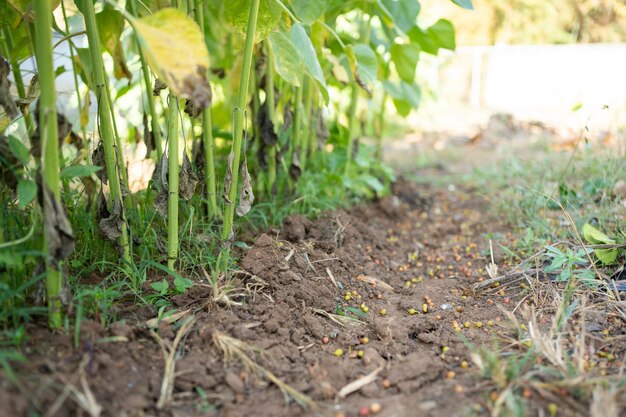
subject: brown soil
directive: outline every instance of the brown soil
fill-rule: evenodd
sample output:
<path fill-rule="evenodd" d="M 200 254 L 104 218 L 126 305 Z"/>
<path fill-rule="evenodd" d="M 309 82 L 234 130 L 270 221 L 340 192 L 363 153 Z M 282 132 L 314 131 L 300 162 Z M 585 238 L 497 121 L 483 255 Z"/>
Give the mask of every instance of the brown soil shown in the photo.
<path fill-rule="evenodd" d="M 106 330 L 94 322 L 82 322 L 80 349 L 73 349 L 73 335 L 51 334 L 41 326 L 29 329 L 30 340 L 21 349 L 29 361 L 13 365 L 21 383 L 21 392 L 0 373 L 0 416 L 24 416 L 55 411 L 54 416 L 87 416 L 68 389 L 71 385 L 84 394 L 88 388 L 102 408 L 102 416 L 340 416 L 357 416 L 360 408 L 378 402 L 382 407 L 381 416 L 460 416 L 487 397 L 474 370 L 461 365 L 464 360 L 470 363 L 468 346 L 462 340 L 479 345 L 493 341 L 493 333 L 504 326 L 499 305 L 506 300 L 498 295 L 488 299 L 468 291 L 472 283 L 485 276 L 488 242 L 484 234 L 502 227 L 489 214 L 487 204 L 469 190 L 449 191 L 404 183 L 394 188 L 395 195 L 348 211 L 334 211 L 313 222 L 297 216 L 287 219 L 279 234 L 262 234 L 242 256 L 240 267 L 253 276 L 240 274 L 242 285 L 248 284 L 250 295 L 242 306 L 207 308 L 207 300 L 213 295 L 207 286 L 197 285 L 174 301 L 180 309 L 191 308 L 197 319 L 187 336 L 181 340 L 176 356 L 176 375 L 171 402 L 157 410 L 165 363 L 162 350 L 144 322 L 152 317 L 146 310 L 134 311 Z M 236 357 L 227 362 L 212 340 L 216 330 L 263 350 L 251 357 L 283 381 L 315 401 L 316 408 L 305 410 L 294 402 L 287 402 L 276 385 L 244 368 Z M 340 388 L 380 368 L 377 379 L 343 399 L 336 398 Z M 348 309 L 361 323 L 342 326 L 324 314 Z M 166 341 L 174 340 L 178 324 L 161 324 L 157 334 Z M 363 275 L 377 278 L 393 287 L 374 286 L 359 278 Z M 354 314 L 364 302 L 369 311 L 365 314 Z M 347 291 L 358 291 L 348 302 L 344 299 Z M 340 357 L 334 355 L 339 347 L 346 353 Z M 462 330 L 454 331 L 455 320 Z"/>

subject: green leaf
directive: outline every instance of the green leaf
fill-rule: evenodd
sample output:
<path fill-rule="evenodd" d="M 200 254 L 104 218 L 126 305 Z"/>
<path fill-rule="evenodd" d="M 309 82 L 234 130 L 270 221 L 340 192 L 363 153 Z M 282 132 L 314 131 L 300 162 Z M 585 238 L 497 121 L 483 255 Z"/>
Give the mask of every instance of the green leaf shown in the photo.
<path fill-rule="evenodd" d="M 393 23 L 404 32 L 408 32 L 416 23 L 417 17 L 420 11 L 420 3 L 416 0 L 382 0 L 382 4 L 389 13 L 393 19 Z"/>
<path fill-rule="evenodd" d="M 615 240 L 609 237 L 601 231 L 587 223 L 582 226 L 582 232 L 585 240 L 591 244 L 615 244 Z M 606 265 L 614 263 L 616 261 L 618 254 L 618 248 L 609 248 L 607 249 L 596 249 L 595 253 L 597 257 L 602 263 Z"/>
<path fill-rule="evenodd" d="M 122 13 L 105 2 L 103 10 L 96 14 L 96 20 L 99 32 L 101 42 L 107 52 L 112 56 L 114 64 L 114 75 L 116 79 L 120 79 L 124 77 L 131 80 L 132 76 L 126 65 L 122 44 L 120 40 L 121 35 L 124 28 L 124 21 Z"/>
<path fill-rule="evenodd" d="M 93 73 L 92 69 L 93 67 L 91 63 L 90 52 L 88 48 L 75 48 L 76 54 L 73 61 L 75 71 L 79 74 L 83 82 L 93 91 L 95 91 L 95 86 L 93 80 Z"/>
<path fill-rule="evenodd" d="M 187 278 L 185 278 L 179 275 L 176 275 L 174 279 L 174 285 L 177 293 L 184 293 L 187 289 L 193 286 L 193 281 Z"/>
<path fill-rule="evenodd" d="M 29 157 L 29 151 L 27 147 L 16 137 L 11 135 L 8 138 L 9 147 L 12 153 L 17 157 L 21 164 L 26 165 L 28 161 Z"/>
<path fill-rule="evenodd" d="M 585 240 L 592 244 L 615 244 L 615 241 L 599 230 L 587 223 L 583 225 L 582 230 Z"/>
<path fill-rule="evenodd" d="M 298 18 L 305 23 L 310 25 L 314 22 L 325 12 L 327 5 L 327 0 L 294 0 L 292 6 L 295 13 Z"/>
<path fill-rule="evenodd" d="M 89 176 L 94 173 L 100 171 L 103 167 L 92 165 L 74 165 L 63 168 L 60 174 L 60 179 L 69 179 L 79 177 L 85 177 Z"/>
<path fill-rule="evenodd" d="M 454 28 L 449 20 L 441 19 L 427 29 L 425 30 L 417 26 L 413 27 L 407 34 L 412 41 L 420 45 L 422 51 L 433 55 L 437 54 L 440 48 L 454 50 L 456 47 Z"/>
<path fill-rule="evenodd" d="M 279 3 L 275 0 L 260 0 L 257 22 L 255 34 L 255 41 L 258 42 L 266 38 L 269 34 L 278 24 L 283 10 Z M 234 26 L 242 35 L 246 34 L 247 27 L 250 9 L 251 0 L 229 0 L 225 2 L 225 14 L 226 20 Z"/>
<path fill-rule="evenodd" d="M 295 23 L 290 30 L 291 39 L 296 50 L 301 58 L 307 72 L 317 81 L 321 88 L 321 91 L 326 103 L 328 103 L 329 99 L 325 78 L 315 50 L 311 41 L 303 26 L 299 23 Z"/>
<path fill-rule="evenodd" d="M 474 10 L 474 8 L 471 0 L 452 0 L 452 2 L 465 9 L 470 10 Z"/>
<path fill-rule="evenodd" d="M 396 109 L 401 116 L 405 117 L 409 114 L 411 110 L 417 108 L 420 102 L 421 93 L 419 87 L 414 83 L 410 84 L 403 81 L 397 82 L 383 81 L 382 83 L 385 90 L 393 100 Z"/>
<path fill-rule="evenodd" d="M 302 74 L 304 70 L 304 64 L 299 54 L 291 40 L 285 33 L 276 31 L 270 34 L 268 38 L 274 55 L 274 67 L 277 73 L 287 82 L 292 85 L 299 87 L 301 84 Z"/>
<path fill-rule="evenodd" d="M 431 37 L 435 40 L 436 44 L 441 48 L 452 50 L 456 49 L 455 32 L 454 28 L 451 22 L 445 19 L 441 19 L 427 29 L 427 31 Z"/>
<path fill-rule="evenodd" d="M 358 44 L 354 45 L 348 45 L 345 50 L 349 66 L 355 80 L 358 85 L 370 94 L 371 94 L 371 89 L 369 85 L 375 81 L 377 76 L 378 62 L 377 56 L 370 46 L 365 44 Z"/>
<path fill-rule="evenodd" d="M 595 253 L 597 257 L 603 264 L 608 265 L 615 263 L 616 260 L 618 255 L 618 250 L 617 248 L 613 248 L 611 249 L 597 249 L 596 248 Z"/>
<path fill-rule="evenodd" d="M 394 63 L 397 72 L 400 78 L 408 83 L 412 83 L 415 79 L 415 72 L 421 49 L 420 49 L 419 45 L 413 43 L 407 44 L 399 44 L 395 43 L 390 47 L 391 58 Z"/>
<path fill-rule="evenodd" d="M 35 182 L 31 180 L 20 180 L 17 187 L 17 193 L 19 202 L 18 207 L 23 208 L 33 201 L 36 196 L 37 192 L 37 186 Z"/>
<path fill-rule="evenodd" d="M 371 175 L 364 175 L 360 178 L 378 195 L 380 195 L 384 190 L 384 185 L 375 177 Z"/>
<path fill-rule="evenodd" d="M 161 280 L 163 281 L 158 282 L 154 282 L 150 284 L 150 287 L 157 292 L 162 295 L 166 293 L 169 287 L 168 281 L 165 279 Z"/>

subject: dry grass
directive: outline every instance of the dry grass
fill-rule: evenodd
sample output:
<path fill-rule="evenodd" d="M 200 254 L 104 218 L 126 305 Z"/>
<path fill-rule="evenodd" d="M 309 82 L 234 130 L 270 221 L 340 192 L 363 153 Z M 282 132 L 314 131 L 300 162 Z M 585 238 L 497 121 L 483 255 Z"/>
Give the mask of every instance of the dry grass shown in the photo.
<path fill-rule="evenodd" d="M 224 353 L 224 361 L 229 362 L 235 360 L 241 362 L 245 369 L 251 373 L 259 375 L 266 378 L 278 387 L 281 391 L 287 402 L 291 398 L 304 408 L 314 408 L 315 404 L 312 399 L 296 390 L 281 380 L 268 370 L 253 360 L 250 355 L 261 351 L 260 350 L 238 339 L 232 337 L 220 332 L 216 331 L 213 334 L 213 343 Z"/>

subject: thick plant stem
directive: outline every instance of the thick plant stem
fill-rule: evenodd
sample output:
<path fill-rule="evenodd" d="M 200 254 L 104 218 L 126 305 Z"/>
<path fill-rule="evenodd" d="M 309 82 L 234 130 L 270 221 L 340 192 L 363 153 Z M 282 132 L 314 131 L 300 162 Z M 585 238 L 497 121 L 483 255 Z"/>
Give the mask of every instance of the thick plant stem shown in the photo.
<path fill-rule="evenodd" d="M 212 131 L 213 127 L 211 109 L 207 108 L 202 110 L 202 139 L 205 162 L 204 172 L 205 180 L 207 204 L 207 218 L 219 217 L 217 202 L 214 150 L 215 146 Z M 204 12 L 203 5 L 201 0 L 195 0 L 194 5 L 196 20 L 204 34 L 206 30 L 204 20 Z"/>
<path fill-rule="evenodd" d="M 352 88 L 350 106 L 348 111 L 349 123 L 348 142 L 346 150 L 346 154 L 345 173 L 347 175 L 349 171 L 351 163 L 354 144 L 354 140 L 357 136 L 358 124 L 358 118 L 356 114 L 357 110 L 360 88 L 356 82 L 352 83 Z"/>
<path fill-rule="evenodd" d="M 235 209 L 235 204 L 238 188 L 239 172 L 241 153 L 241 147 L 243 135 L 244 115 L 247 99 L 248 88 L 250 76 L 254 42 L 258 12 L 260 0 L 251 0 L 249 17 L 246 34 L 246 37 L 241 76 L 236 106 L 234 112 L 234 126 L 233 145 L 232 150 L 233 154 L 232 171 L 232 179 L 228 195 L 228 201 L 225 205 L 222 238 L 223 242 L 228 242 L 233 232 L 233 225 Z"/>
<path fill-rule="evenodd" d="M 292 137 L 292 145 L 293 149 L 291 159 L 292 161 L 297 157 L 299 160 L 302 154 L 296 154 L 300 149 L 302 145 L 303 138 L 302 131 L 303 107 L 302 103 L 303 97 L 303 87 L 296 87 L 295 91 L 294 108 L 293 116 Z M 300 160 L 300 167 L 302 167 L 302 161 Z"/>
<path fill-rule="evenodd" d="M 300 163 L 303 173 L 306 167 L 308 151 L 310 146 L 309 142 L 310 136 L 310 132 L 312 128 L 312 117 L 311 113 L 313 98 L 314 86 L 311 78 L 305 75 L 303 95 L 303 113 L 301 117 L 302 125 L 300 155 Z"/>
<path fill-rule="evenodd" d="M 266 96 L 268 115 L 274 127 L 276 131 L 275 102 L 275 88 L 274 77 L 273 54 L 270 44 L 266 42 L 267 51 Z M 276 148 L 277 144 L 270 147 L 267 152 L 268 164 L 268 193 L 272 194 L 276 180 Z"/>
<path fill-rule="evenodd" d="M 160 160 L 163 154 L 163 150 L 161 134 L 154 98 L 152 94 L 152 85 L 149 67 L 146 60 L 138 40 L 136 40 L 137 49 L 141 65 L 142 77 L 145 86 L 148 108 L 150 113 L 152 132 L 153 137 L 158 160 Z M 137 0 L 130 0 L 131 13 L 135 16 L 137 16 L 137 6 L 136 4 Z"/>
<path fill-rule="evenodd" d="M 89 45 L 90 55 L 92 63 L 94 81 L 96 88 L 96 95 L 98 102 L 99 126 L 105 154 L 105 163 L 109 182 L 112 206 L 117 199 L 122 200 L 122 196 L 119 173 L 114 141 L 115 141 L 110 107 L 109 96 L 107 93 L 106 83 L 98 30 L 96 23 L 94 8 L 93 3 L 87 0 L 83 2 L 85 23 Z M 131 261 L 129 241 L 127 229 L 124 224 L 122 228 L 119 243 L 122 249 L 122 256 L 127 261 Z M 122 218 L 124 216 L 122 207 Z"/>
<path fill-rule="evenodd" d="M 208 218 L 219 216 L 216 193 L 216 179 L 215 172 L 214 149 L 214 140 L 212 132 L 212 122 L 211 109 L 209 108 L 203 110 L 202 117 L 203 140 L 205 161 L 205 172 L 206 191 L 208 203 Z"/>
<path fill-rule="evenodd" d="M 378 118 L 378 130 L 376 140 L 376 159 L 378 162 L 382 162 L 382 142 L 384 133 L 385 121 L 385 106 L 387 99 L 386 93 L 383 93 L 383 95 L 380 107 Z"/>
<path fill-rule="evenodd" d="M 37 34 L 36 57 L 41 92 L 39 106 L 39 123 L 41 135 L 43 186 L 48 188 L 56 199 L 60 201 L 57 121 L 55 87 L 55 79 L 52 52 L 51 20 L 52 16 L 50 1 L 39 1 L 34 4 L 37 20 L 35 29 Z M 49 325 L 53 328 L 58 328 L 62 325 L 60 292 L 62 287 L 62 278 L 59 266 L 55 260 L 47 259 L 47 278 L 46 283 L 49 312 Z M 48 213 L 44 204 L 45 217 L 54 216 L 54 213 Z M 47 241 L 44 249 L 47 253 Z"/>
<path fill-rule="evenodd" d="M 179 153 L 178 130 L 178 123 L 179 103 L 176 96 L 170 94 L 168 99 L 169 103 L 168 114 L 168 183 L 169 190 L 168 201 L 168 243 L 167 247 L 168 261 L 168 268 L 174 270 L 175 264 L 178 254 L 178 217 L 179 189 Z"/>

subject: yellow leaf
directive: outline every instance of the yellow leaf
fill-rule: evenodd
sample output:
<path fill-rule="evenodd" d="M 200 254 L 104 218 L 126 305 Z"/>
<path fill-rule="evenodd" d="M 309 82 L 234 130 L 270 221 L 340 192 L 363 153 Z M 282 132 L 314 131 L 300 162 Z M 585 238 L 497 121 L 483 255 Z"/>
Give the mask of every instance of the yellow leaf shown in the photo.
<path fill-rule="evenodd" d="M 209 65 L 209 57 L 203 34 L 196 22 L 179 10 L 171 8 L 165 8 L 152 15 L 144 18 L 130 20 L 133 26 L 150 65 L 154 72 L 165 81 L 174 95 L 191 100 L 198 107 L 204 108 L 209 106 L 211 101 L 211 92 L 207 78 L 207 72 Z"/>

